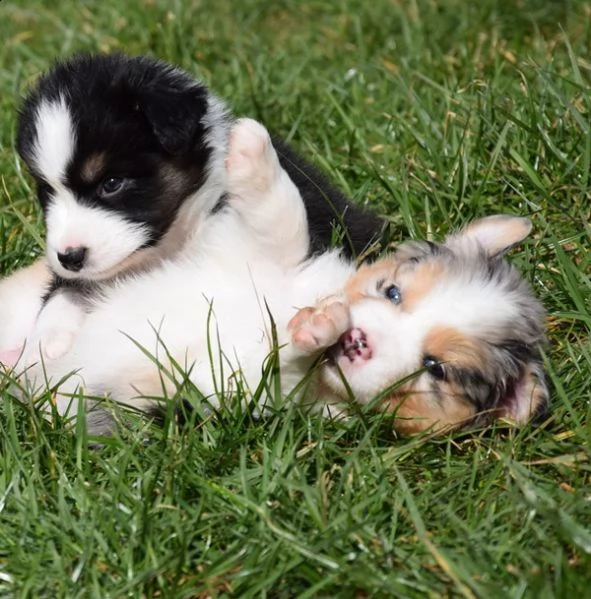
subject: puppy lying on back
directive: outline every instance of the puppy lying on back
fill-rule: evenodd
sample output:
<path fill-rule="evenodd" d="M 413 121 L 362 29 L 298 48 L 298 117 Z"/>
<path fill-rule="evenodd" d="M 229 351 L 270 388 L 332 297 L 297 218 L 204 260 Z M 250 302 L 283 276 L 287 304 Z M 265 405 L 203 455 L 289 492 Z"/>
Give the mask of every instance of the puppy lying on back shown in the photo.
<path fill-rule="evenodd" d="M 505 252 L 528 235 L 532 224 L 525 218 L 495 216 L 476 221 L 443 243 L 408 242 L 391 255 L 359 268 L 335 250 L 309 257 L 310 236 L 307 215 L 299 190 L 282 167 L 265 128 L 246 118 L 234 124 L 226 163 L 228 199 L 215 218 L 205 222 L 200 232 L 202 252 L 169 261 L 122 284 L 108 284 L 96 298 L 70 350 L 64 357 L 31 367 L 25 375 L 32 393 L 76 371 L 59 386 L 56 402 L 61 413 L 75 413 L 79 400 L 71 396 L 81 388 L 92 398 L 107 394 L 119 402 L 150 412 L 164 395 L 173 399 L 187 376 L 215 407 L 239 388 L 253 391 L 259 386 L 264 365 L 274 351 L 279 357 L 282 392 L 288 396 L 320 357 L 303 400 L 318 408 L 345 409 L 350 399 L 364 405 L 379 396 L 377 408 L 396 411 L 395 426 L 400 432 L 414 432 L 430 427 L 441 430 L 505 416 L 523 424 L 546 409 L 548 396 L 539 354 L 545 313 L 518 272 L 502 257 Z M 98 410 L 89 410 L 91 430 L 100 431 L 105 421 Z M 274 345 L 274 326 L 278 345 Z"/>
<path fill-rule="evenodd" d="M 166 258 L 197 251 L 202 226 L 225 203 L 226 173 L 223 166 L 231 118 L 224 104 L 201 83 L 176 67 L 149 58 L 112 55 L 81 55 L 57 64 L 37 82 L 23 103 L 18 121 L 17 149 L 34 178 L 47 229 L 46 260 L 0 284 L 0 362 L 12 364 L 21 352 L 26 338 L 35 351 L 40 343 L 47 359 L 56 358 L 67 350 L 93 298 L 105 284 L 154 267 Z M 274 140 L 283 165 L 295 181 L 306 205 L 312 250 L 326 249 L 331 240 L 335 223 L 345 229 L 345 252 L 360 253 L 380 231 L 380 219 L 349 203 L 326 179 L 292 152 L 284 143 Z M 30 333 L 36 321 L 34 337 Z"/>

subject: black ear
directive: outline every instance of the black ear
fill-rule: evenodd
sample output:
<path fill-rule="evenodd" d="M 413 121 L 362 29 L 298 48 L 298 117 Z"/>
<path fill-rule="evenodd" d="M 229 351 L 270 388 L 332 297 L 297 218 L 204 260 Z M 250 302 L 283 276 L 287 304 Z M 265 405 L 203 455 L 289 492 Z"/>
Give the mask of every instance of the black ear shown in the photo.
<path fill-rule="evenodd" d="M 189 151 L 192 147 L 198 133 L 202 128 L 202 119 L 208 108 L 207 93 L 203 88 L 196 86 L 190 89 L 182 90 L 169 89 L 146 90 L 139 99 L 138 106 L 150 124 L 156 137 L 164 150 L 172 155 L 178 155 Z"/>

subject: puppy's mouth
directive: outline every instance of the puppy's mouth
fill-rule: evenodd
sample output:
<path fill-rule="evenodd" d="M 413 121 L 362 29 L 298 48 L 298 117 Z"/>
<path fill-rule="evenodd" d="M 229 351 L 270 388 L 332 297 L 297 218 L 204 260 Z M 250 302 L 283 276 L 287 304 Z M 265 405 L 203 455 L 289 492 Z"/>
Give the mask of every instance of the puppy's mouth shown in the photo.
<path fill-rule="evenodd" d="M 368 341 L 366 333 L 361 329 L 357 327 L 348 330 L 341 336 L 338 342 L 327 351 L 328 360 L 334 363 L 338 362 L 343 363 L 362 363 L 371 359 L 373 353 L 372 348 Z"/>

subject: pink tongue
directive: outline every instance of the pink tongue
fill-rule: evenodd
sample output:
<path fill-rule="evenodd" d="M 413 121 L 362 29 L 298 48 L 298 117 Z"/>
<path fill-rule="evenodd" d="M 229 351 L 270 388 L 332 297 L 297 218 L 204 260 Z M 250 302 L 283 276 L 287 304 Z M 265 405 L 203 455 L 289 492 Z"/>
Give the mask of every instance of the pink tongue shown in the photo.
<path fill-rule="evenodd" d="M 372 354 L 371 348 L 368 346 L 364 332 L 358 328 L 353 328 L 346 332 L 341 338 L 341 342 L 344 354 L 353 362 L 357 357 L 363 360 L 368 360 L 371 358 Z"/>

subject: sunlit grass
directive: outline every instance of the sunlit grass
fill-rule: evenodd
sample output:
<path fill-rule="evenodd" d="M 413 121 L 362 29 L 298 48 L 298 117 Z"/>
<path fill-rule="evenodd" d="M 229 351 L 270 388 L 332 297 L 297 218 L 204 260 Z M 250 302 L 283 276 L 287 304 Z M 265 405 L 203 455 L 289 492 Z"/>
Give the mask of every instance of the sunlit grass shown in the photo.
<path fill-rule="evenodd" d="M 258 118 L 323 167 L 351 196 L 387 215 L 392 243 L 408 237 L 437 237 L 475 217 L 502 211 L 530 216 L 534 223 L 534 235 L 511 255 L 549 311 L 547 367 L 553 390 L 551 418 L 540 428 L 515 431 L 499 425 L 492 430 L 433 439 L 397 439 L 379 416 L 364 415 L 343 424 L 303 415 L 293 405 L 259 421 L 236 403 L 215 417 L 203 410 L 193 428 L 181 430 L 171 418 L 159 427 L 129 415 L 127 428 L 95 450 L 81 423 L 45 422 L 32 406 L 17 403 L 4 380 L 0 410 L 0 595 L 10 597 L 476 597 L 586 597 L 591 563 L 589 492 L 590 479 L 591 313 L 590 73 L 591 11 L 585 1 L 537 2 L 533 0 L 324 2 L 317 0 L 174 1 L 0 2 L 0 272 L 9 273 L 41 252 L 42 225 L 29 182 L 14 154 L 15 111 L 19 94 L 52 59 L 79 50 L 117 50 L 161 56 L 197 73 L 239 113 Z"/>

